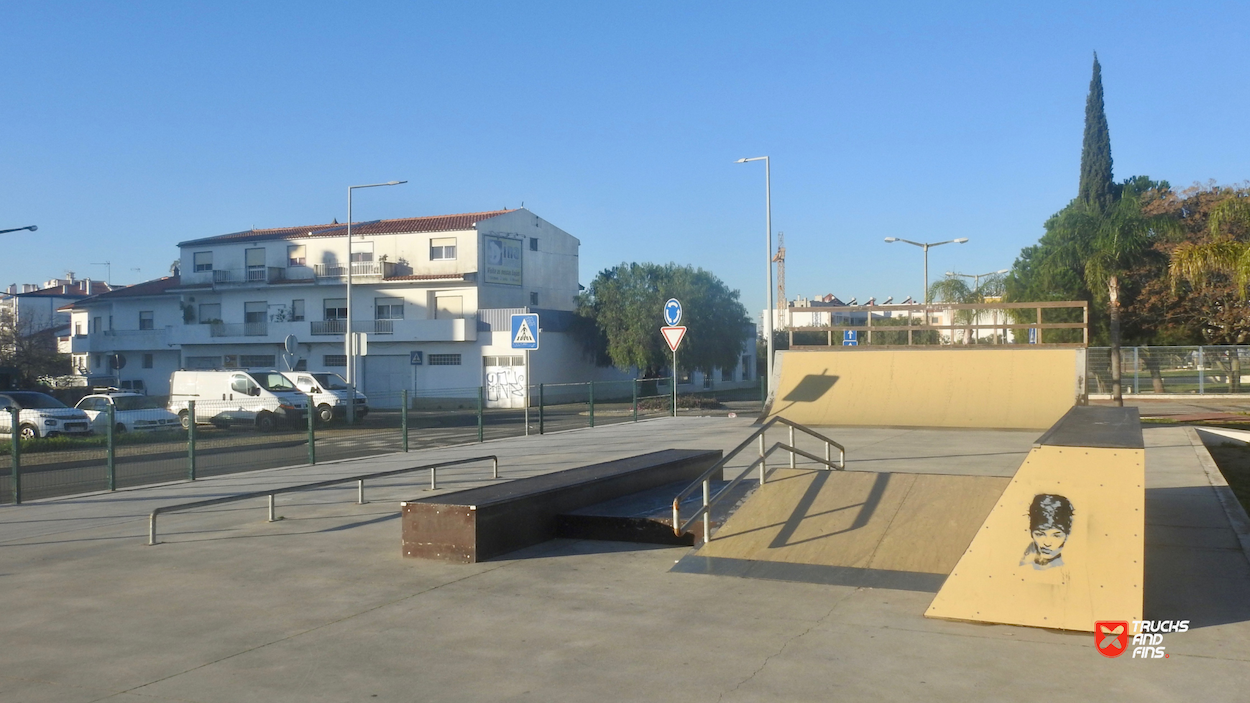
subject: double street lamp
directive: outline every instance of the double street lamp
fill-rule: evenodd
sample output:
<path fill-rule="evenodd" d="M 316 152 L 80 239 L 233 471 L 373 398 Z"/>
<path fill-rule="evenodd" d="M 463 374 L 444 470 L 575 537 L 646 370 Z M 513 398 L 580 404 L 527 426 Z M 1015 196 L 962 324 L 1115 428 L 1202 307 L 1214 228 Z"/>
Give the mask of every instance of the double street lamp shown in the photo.
<path fill-rule="evenodd" d="M 924 253 L 924 302 L 927 306 L 930 297 L 929 288 L 928 263 L 928 252 L 929 248 L 951 243 L 962 244 L 967 242 L 968 238 L 961 238 L 933 243 L 922 243 L 895 237 L 887 237 L 883 240 L 887 243 L 902 242 L 923 248 Z"/>
<path fill-rule="evenodd" d="M 773 273 L 772 260 L 773 256 L 771 240 L 771 209 L 770 160 L 768 156 L 741 158 L 735 163 L 743 163 L 762 160 L 765 164 L 766 186 L 766 247 L 767 289 L 766 293 L 767 305 L 764 317 L 767 359 L 766 364 L 767 383 L 772 383 L 772 378 L 774 347 L 772 318 L 774 305 L 773 292 Z"/>
<path fill-rule="evenodd" d="M 39 228 L 35 225 L 30 226 L 0 230 L 0 234 L 15 232 L 26 230 L 33 232 Z"/>
<path fill-rule="evenodd" d="M 349 423 L 355 421 L 355 392 L 357 380 L 356 368 L 357 346 L 354 342 L 352 323 L 352 282 L 353 278 L 352 231 L 352 194 L 355 189 L 400 185 L 408 182 L 405 180 L 352 186 L 348 187 L 347 249 L 346 302 L 346 315 L 345 348 L 347 359 L 347 383 L 349 387 L 351 396 L 347 409 L 347 419 Z"/>
<path fill-rule="evenodd" d="M 967 274 L 955 272 L 946 272 L 946 276 L 951 277 L 957 277 L 974 278 L 974 291 L 980 291 L 979 280 L 982 277 L 986 277 L 1004 274 L 1009 272 L 1011 269 L 1002 269 L 997 271 L 980 274 Z"/>

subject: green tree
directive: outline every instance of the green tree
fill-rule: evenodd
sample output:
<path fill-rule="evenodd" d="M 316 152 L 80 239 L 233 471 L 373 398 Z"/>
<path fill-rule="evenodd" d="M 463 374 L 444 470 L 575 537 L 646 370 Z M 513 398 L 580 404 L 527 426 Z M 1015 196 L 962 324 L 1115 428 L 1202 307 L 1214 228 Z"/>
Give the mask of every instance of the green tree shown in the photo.
<path fill-rule="evenodd" d="M 1087 98 L 1079 183 L 1077 200 L 1086 207 L 1101 210 L 1111 207 L 1116 198 L 1108 123 L 1105 115 L 1103 90 L 1100 64 L 1095 53 L 1089 92 Z"/>
<path fill-rule="evenodd" d="M 72 372 L 71 355 L 58 353 L 56 329 L 42 329 L 32 320 L 15 320 L 8 310 L 0 310 L 0 367 L 12 367 L 17 369 L 17 387 L 35 387 L 41 377 L 67 375 Z"/>
<path fill-rule="evenodd" d="M 646 379 L 656 377 L 671 364 L 672 356 L 660 333 L 663 303 L 670 298 L 678 298 L 683 306 L 682 324 L 689 328 L 679 351 L 678 360 L 681 367 L 710 373 L 713 369 L 733 367 L 738 364 L 744 346 L 751 337 L 749 318 L 736 290 L 731 290 L 716 276 L 702 269 L 673 264 L 624 263 L 599 273 L 579 300 L 578 315 L 585 321 L 580 328 L 585 348 L 598 359 L 605 359 L 622 370 L 638 368 Z"/>

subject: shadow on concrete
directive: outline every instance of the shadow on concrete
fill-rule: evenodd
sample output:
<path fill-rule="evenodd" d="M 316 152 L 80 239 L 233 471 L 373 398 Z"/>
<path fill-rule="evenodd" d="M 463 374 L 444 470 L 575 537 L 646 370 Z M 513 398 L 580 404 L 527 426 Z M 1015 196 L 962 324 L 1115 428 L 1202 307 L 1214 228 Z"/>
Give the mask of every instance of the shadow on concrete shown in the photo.
<path fill-rule="evenodd" d="M 836 383 L 840 377 L 835 375 L 826 375 L 827 368 L 819 375 L 808 374 L 780 400 L 788 404 L 784 407 L 770 409 L 769 414 L 778 414 L 797 403 L 809 403 L 817 401 L 829 392 Z"/>
<path fill-rule="evenodd" d="M 1144 618 L 1152 620 L 1190 620 L 1190 628 L 1195 628 L 1250 621 L 1250 566 L 1211 486 L 1146 489 L 1145 577 L 1144 582 Z"/>

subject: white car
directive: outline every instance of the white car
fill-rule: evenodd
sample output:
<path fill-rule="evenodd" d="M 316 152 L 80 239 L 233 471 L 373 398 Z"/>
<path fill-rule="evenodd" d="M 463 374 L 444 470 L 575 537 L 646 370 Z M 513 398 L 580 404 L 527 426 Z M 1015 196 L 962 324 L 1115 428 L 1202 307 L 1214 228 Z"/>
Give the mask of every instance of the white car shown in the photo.
<path fill-rule="evenodd" d="M 90 419 L 94 431 L 103 434 L 108 431 L 108 409 L 111 404 L 114 409 L 115 432 L 155 431 L 180 429 L 179 418 L 167 410 L 156 400 L 140 394 L 127 392 L 87 395 L 79 401 L 76 408 L 84 412 Z"/>
<path fill-rule="evenodd" d="M 86 435 L 91 433 L 91 426 L 88 418 L 81 410 L 70 408 L 60 401 L 43 393 L 31 391 L 10 391 L 0 393 L 0 434 L 9 435 L 12 430 L 11 414 L 6 408 L 14 407 L 19 408 L 18 420 L 19 434 L 24 439 L 32 439 L 57 436 L 61 434 L 76 435 Z"/>

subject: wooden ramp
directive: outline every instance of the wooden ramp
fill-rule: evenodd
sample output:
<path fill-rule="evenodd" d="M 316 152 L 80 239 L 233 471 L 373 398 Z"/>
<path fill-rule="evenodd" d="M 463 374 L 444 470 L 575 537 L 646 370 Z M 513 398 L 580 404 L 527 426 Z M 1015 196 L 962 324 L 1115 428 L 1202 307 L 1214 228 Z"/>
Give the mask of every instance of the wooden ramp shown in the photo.
<path fill-rule="evenodd" d="M 708 543 L 674 567 L 674 571 L 937 592 L 962 555 L 1011 479 L 994 477 L 789 469 L 776 469 L 765 483 L 730 517 Z"/>

